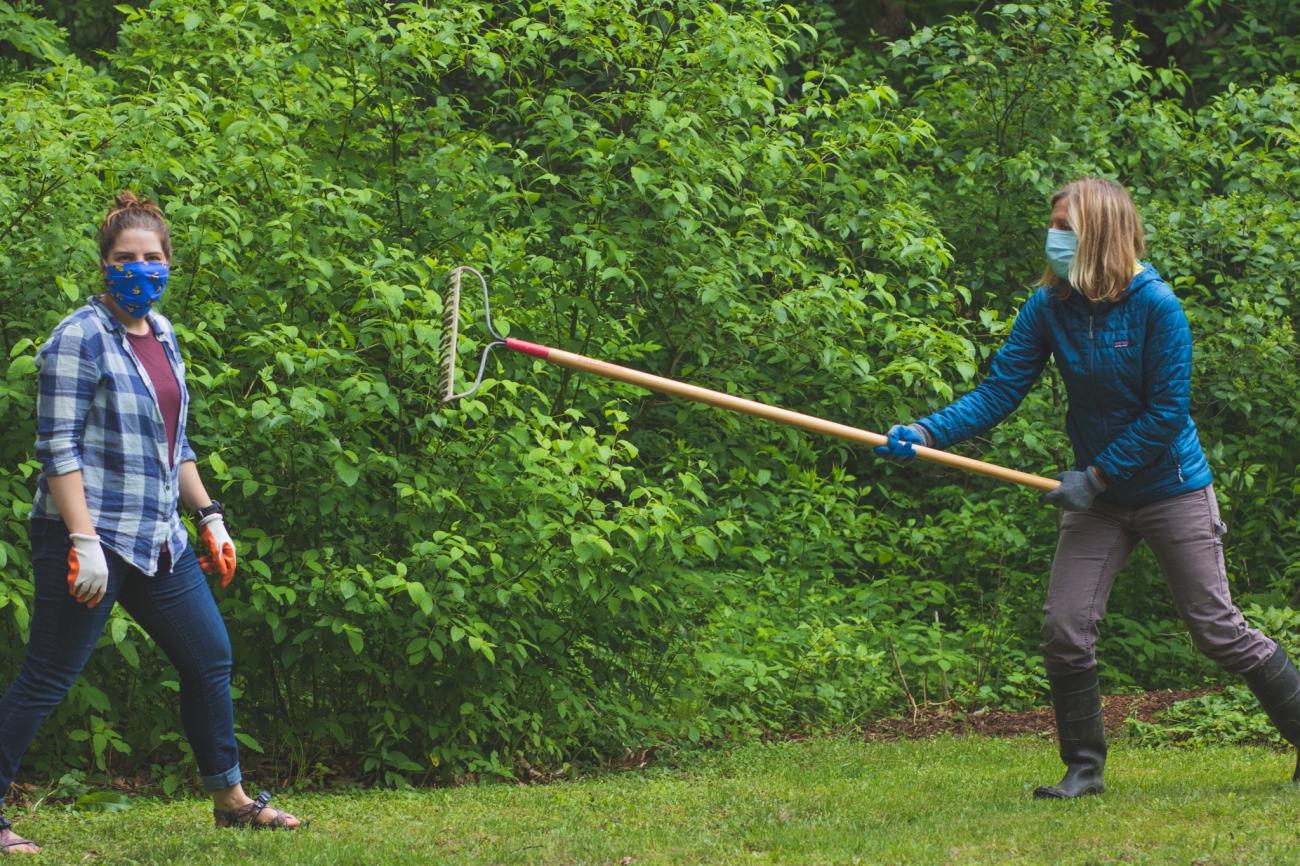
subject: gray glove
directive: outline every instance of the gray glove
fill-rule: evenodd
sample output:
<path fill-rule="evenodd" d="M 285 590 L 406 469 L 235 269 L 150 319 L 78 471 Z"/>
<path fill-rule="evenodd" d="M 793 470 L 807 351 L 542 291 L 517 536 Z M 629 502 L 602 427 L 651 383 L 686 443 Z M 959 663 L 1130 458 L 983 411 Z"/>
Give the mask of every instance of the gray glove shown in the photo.
<path fill-rule="evenodd" d="M 1067 510 L 1084 511 L 1091 507 L 1095 498 L 1106 486 L 1099 471 L 1095 467 L 1091 466 L 1082 471 L 1068 471 L 1058 476 L 1061 483 L 1056 489 L 1043 493 L 1039 499 L 1040 503 L 1054 505 Z"/>

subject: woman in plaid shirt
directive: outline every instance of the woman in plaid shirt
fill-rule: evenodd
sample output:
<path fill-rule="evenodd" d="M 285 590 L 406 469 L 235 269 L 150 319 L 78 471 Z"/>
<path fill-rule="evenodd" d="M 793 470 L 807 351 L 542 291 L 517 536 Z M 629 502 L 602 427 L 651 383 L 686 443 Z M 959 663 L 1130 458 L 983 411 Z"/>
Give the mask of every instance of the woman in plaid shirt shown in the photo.
<path fill-rule="evenodd" d="M 17 677 L 0 700 L 0 804 L 23 755 L 47 714 L 63 699 L 91 653 L 115 603 L 120 603 L 160 646 L 179 672 L 182 723 L 200 770 L 202 787 L 212 795 L 217 826 L 294 828 L 297 818 L 267 805 L 268 793 L 251 800 L 242 788 L 230 689 L 231 645 L 203 571 L 218 574 L 222 588 L 230 583 L 236 566 L 235 545 L 225 527 L 222 509 L 206 492 L 185 432 L 188 400 L 183 363 L 172 324 L 151 307 L 165 290 L 172 253 L 170 234 L 160 208 L 125 191 L 100 226 L 99 249 L 107 290 L 62 320 L 39 352 L 37 455 L 42 467 L 30 523 L 35 599 L 26 658 Z M 15 834 L 0 815 L 0 851 L 33 854 L 41 849 Z M 206 556 L 197 557 L 177 510 L 181 501 L 194 510 Z"/>

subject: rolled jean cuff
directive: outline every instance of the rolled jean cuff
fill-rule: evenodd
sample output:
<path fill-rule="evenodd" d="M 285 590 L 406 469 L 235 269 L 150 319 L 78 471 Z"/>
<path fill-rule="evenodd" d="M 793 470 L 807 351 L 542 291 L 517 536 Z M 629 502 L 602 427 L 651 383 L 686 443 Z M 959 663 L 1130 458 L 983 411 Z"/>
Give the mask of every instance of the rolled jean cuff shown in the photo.
<path fill-rule="evenodd" d="M 234 786 L 242 781 L 241 767 L 237 762 L 233 767 L 226 771 L 211 775 L 201 776 L 200 781 L 202 789 L 208 793 L 225 790 Z"/>

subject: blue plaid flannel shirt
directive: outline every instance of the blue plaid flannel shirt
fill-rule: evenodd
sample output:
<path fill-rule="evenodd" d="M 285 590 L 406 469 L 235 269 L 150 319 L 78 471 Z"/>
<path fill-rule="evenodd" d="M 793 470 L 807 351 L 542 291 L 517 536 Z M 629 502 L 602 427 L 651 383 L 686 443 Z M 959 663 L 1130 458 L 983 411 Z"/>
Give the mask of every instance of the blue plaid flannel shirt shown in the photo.
<path fill-rule="evenodd" d="M 176 335 L 168 319 L 151 310 L 147 320 L 163 345 L 180 388 L 181 404 L 173 460 L 168 458 L 166 429 L 151 381 L 130 347 L 125 327 L 102 302 L 94 298 L 62 320 L 38 353 L 39 380 L 36 455 L 42 466 L 31 517 L 61 518 L 45 478 L 82 470 L 89 515 L 103 544 L 148 575 L 155 574 L 164 542 L 175 557 L 188 545 L 188 533 L 178 514 L 180 463 L 196 458 L 185 433 L 189 398 Z"/>

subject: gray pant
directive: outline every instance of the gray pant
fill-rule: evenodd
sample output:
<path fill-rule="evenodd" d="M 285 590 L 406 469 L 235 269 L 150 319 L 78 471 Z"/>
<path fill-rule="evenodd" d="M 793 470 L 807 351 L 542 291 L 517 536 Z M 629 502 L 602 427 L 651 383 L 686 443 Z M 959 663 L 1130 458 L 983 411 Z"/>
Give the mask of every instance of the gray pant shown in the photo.
<path fill-rule="evenodd" d="M 1227 671 L 1242 674 L 1269 659 L 1277 643 L 1250 627 L 1231 599 L 1224 562 L 1223 541 L 1227 528 L 1221 519 L 1212 485 L 1202 489 L 1137 507 L 1126 507 L 1097 502 L 1088 511 L 1064 511 L 1044 611 L 1042 650 L 1048 674 L 1066 674 L 1086 670 L 1096 664 L 1095 651 L 1098 629 L 1117 573 L 1140 540 L 1145 540 L 1154 552 L 1178 610 L 1197 648 Z"/>

